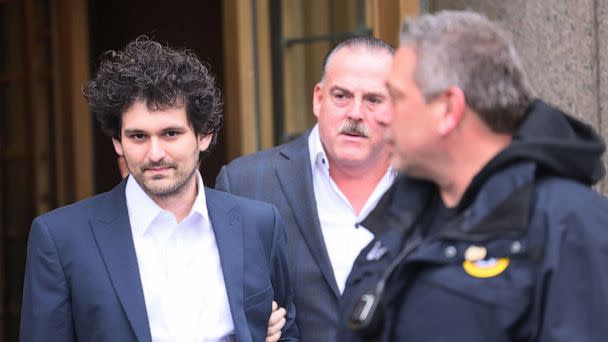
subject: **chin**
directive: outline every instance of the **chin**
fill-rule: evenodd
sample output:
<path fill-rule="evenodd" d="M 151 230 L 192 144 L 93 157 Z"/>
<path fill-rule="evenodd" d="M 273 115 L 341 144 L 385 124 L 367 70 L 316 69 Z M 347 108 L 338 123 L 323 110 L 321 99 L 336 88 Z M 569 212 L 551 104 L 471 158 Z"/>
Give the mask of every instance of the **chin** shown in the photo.
<path fill-rule="evenodd" d="M 179 192 L 180 189 L 173 186 L 167 186 L 165 187 L 158 187 L 150 188 L 148 189 L 150 194 L 157 197 L 164 198 L 169 197 Z"/>
<path fill-rule="evenodd" d="M 348 148 L 350 149 L 345 149 L 337 153 L 337 159 L 347 162 L 347 161 L 354 162 L 360 162 L 369 159 L 369 153 L 367 153 L 367 151 L 362 148 Z"/>
<path fill-rule="evenodd" d="M 367 159 L 360 157 L 345 156 L 336 160 L 342 165 L 350 165 L 357 166 L 365 162 Z"/>

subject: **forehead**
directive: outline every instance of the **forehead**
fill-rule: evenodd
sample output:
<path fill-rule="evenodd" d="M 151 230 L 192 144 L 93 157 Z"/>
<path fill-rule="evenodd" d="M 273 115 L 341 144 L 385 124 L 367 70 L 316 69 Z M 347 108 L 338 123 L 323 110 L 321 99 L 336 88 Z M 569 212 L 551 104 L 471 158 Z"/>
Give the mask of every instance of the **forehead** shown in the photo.
<path fill-rule="evenodd" d="M 135 101 L 122 115 L 122 130 L 130 129 L 145 130 L 161 129 L 167 127 L 188 126 L 188 121 L 185 106 L 162 109 L 148 108 L 147 104 L 143 101 Z"/>
<path fill-rule="evenodd" d="M 336 85 L 344 87 L 353 86 L 371 87 L 378 91 L 382 89 L 385 81 L 389 73 L 392 59 L 392 55 L 388 51 L 378 48 L 373 49 L 365 47 L 345 47 L 335 53 L 328 64 L 325 82 L 329 85 Z"/>

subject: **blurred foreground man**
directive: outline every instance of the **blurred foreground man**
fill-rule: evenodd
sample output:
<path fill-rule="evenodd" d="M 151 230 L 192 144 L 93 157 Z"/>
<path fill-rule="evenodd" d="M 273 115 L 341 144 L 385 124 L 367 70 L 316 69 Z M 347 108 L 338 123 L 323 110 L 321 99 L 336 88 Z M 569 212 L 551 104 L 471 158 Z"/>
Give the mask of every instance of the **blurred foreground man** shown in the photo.
<path fill-rule="evenodd" d="M 590 127 L 541 101 L 532 99 L 516 51 L 507 35 L 483 16 L 469 12 L 442 12 L 405 21 L 401 31 L 400 44 L 387 82 L 394 110 L 375 117 L 386 129 L 386 140 L 396 148 L 392 163 L 403 174 L 363 224 L 381 234 L 359 255 L 348 281 L 342 307 L 344 322 L 339 341 L 608 341 L 608 202 L 589 187 L 604 176 L 601 158 L 605 144 Z"/>

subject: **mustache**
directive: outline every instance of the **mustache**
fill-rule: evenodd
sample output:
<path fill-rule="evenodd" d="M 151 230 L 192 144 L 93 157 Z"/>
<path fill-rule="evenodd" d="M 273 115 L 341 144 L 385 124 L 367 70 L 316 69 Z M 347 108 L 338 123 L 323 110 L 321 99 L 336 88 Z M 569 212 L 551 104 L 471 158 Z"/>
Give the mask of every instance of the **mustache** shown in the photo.
<path fill-rule="evenodd" d="M 167 162 L 158 162 L 156 163 L 149 163 L 142 166 L 142 168 L 144 171 L 146 170 L 158 168 L 174 168 L 175 166 L 174 164 Z"/>
<path fill-rule="evenodd" d="M 347 120 L 342 126 L 339 131 L 339 133 L 344 134 L 360 136 L 367 138 L 369 137 L 369 133 L 367 128 L 362 122 L 358 121 L 351 120 Z"/>

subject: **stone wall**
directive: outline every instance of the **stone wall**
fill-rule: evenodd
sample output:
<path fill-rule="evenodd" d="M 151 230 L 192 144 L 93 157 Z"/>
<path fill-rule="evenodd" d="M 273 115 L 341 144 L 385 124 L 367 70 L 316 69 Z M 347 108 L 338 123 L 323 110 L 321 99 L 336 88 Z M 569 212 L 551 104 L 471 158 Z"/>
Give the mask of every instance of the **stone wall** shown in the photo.
<path fill-rule="evenodd" d="M 469 9 L 483 13 L 512 33 L 515 44 L 521 56 L 531 84 L 538 96 L 596 127 L 602 136 L 608 139 L 608 0 L 570 0 L 566 1 L 544 0 L 433 0 L 429 2 L 431 11 L 446 9 Z M 602 192 L 608 195 L 608 183 L 605 179 L 597 188 Z M 604 163 L 608 166 L 608 157 L 604 155 Z"/>

